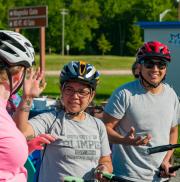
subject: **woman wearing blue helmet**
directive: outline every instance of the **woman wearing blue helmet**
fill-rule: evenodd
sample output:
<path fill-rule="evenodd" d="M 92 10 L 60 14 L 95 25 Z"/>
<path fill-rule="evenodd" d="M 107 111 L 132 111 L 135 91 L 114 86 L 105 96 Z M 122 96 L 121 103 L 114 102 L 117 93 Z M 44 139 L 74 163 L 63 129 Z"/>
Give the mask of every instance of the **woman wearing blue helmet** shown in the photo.
<path fill-rule="evenodd" d="M 27 121 L 28 117 L 21 117 L 18 122 L 21 130 L 27 137 L 32 135 L 36 136 L 43 133 L 47 133 L 51 134 L 57 138 L 57 140 L 46 147 L 41 165 L 39 176 L 39 181 L 47 182 L 52 181 L 63 181 L 65 176 L 76 176 L 88 180 L 94 180 L 97 176 L 95 173 L 96 169 L 102 170 L 108 172 L 112 172 L 112 167 L 110 155 L 111 153 L 105 127 L 102 121 L 86 113 L 85 110 L 94 98 L 96 87 L 99 81 L 99 74 L 93 65 L 85 63 L 84 61 L 71 61 L 63 67 L 60 76 L 60 80 L 61 100 L 63 105 L 63 109 L 58 110 L 48 113 L 41 114 Z M 27 96 L 30 101 L 33 96 L 31 93 L 27 93 Z M 24 105 L 21 106 L 25 108 L 26 104 L 24 101 Z M 102 181 L 101 175 L 97 175 Z M 23 108 L 20 109 L 23 113 Z M 24 116 L 22 112 L 22 116 Z"/>

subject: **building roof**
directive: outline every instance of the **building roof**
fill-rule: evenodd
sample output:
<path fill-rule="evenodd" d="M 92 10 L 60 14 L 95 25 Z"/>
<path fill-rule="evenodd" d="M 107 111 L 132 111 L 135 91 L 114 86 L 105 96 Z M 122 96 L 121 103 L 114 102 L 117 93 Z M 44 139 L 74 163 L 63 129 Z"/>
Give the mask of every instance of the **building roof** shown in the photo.
<path fill-rule="evenodd" d="M 163 21 L 165 22 L 137 22 L 136 25 L 138 25 L 142 28 L 145 29 L 149 28 L 151 29 L 166 28 L 180 28 L 180 21 L 175 21 L 167 22 Z"/>

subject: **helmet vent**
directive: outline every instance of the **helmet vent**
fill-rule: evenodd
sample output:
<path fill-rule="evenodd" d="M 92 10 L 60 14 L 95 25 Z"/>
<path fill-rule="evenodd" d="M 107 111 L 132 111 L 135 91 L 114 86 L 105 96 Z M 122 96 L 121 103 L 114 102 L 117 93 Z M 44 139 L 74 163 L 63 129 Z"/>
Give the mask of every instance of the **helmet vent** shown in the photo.
<path fill-rule="evenodd" d="M 1 41 L 5 41 L 9 43 L 10 44 L 11 44 L 16 47 L 23 51 L 24 52 L 26 52 L 25 48 L 15 40 L 9 36 L 3 33 L 1 34 L 0 35 L 0 39 Z"/>
<path fill-rule="evenodd" d="M 29 47 L 33 47 L 27 42 L 25 42 L 25 45 Z"/>
<path fill-rule="evenodd" d="M 72 81 L 70 80 L 78 81 L 85 84 L 89 85 L 91 88 L 95 89 L 99 80 L 99 74 L 96 70 L 94 66 L 83 61 L 71 61 L 71 62 L 65 65 L 62 70 L 60 76 L 60 81 L 61 87 L 65 82 Z"/>
<path fill-rule="evenodd" d="M 4 50 L 5 51 L 18 57 L 20 55 L 15 54 L 17 53 L 15 52 L 4 44 L 0 41 L 0 49 Z"/>
<path fill-rule="evenodd" d="M 85 73 L 86 69 L 86 63 L 81 61 L 80 62 L 79 72 L 81 76 L 82 75 Z"/>

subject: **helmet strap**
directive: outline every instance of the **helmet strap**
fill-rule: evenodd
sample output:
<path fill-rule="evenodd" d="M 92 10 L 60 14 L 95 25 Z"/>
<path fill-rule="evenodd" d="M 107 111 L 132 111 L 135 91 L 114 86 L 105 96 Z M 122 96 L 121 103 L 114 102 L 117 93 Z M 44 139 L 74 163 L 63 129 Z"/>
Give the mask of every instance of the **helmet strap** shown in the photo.
<path fill-rule="evenodd" d="M 24 69 L 22 77 L 18 84 L 17 84 L 15 88 L 12 89 L 11 94 L 12 95 L 16 93 L 17 91 L 18 93 L 18 91 L 21 87 L 23 84 L 25 77 L 26 69 Z"/>
<path fill-rule="evenodd" d="M 143 83 L 144 82 L 148 85 L 145 87 L 150 88 L 157 88 L 165 79 L 165 75 L 164 77 L 159 83 L 155 84 L 153 84 L 146 80 L 143 76 L 141 72 L 139 74 L 142 84 L 145 86 Z"/>
<path fill-rule="evenodd" d="M 10 86 L 10 97 L 12 94 L 11 95 L 13 88 L 12 80 L 12 76 L 10 72 L 8 67 L 6 65 L 5 68 L 8 78 Z"/>
<path fill-rule="evenodd" d="M 25 68 L 23 74 L 21 81 L 19 81 L 19 82 L 15 88 L 13 88 L 12 74 L 10 72 L 8 67 L 5 67 L 7 75 L 9 80 L 10 88 L 10 97 L 18 91 L 22 85 L 24 81 L 25 77 Z"/>

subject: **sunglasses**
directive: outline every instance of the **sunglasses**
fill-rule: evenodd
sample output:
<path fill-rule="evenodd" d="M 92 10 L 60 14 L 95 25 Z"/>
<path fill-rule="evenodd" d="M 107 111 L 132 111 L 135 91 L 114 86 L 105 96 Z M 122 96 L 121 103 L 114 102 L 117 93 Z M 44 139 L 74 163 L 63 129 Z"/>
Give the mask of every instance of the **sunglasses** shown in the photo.
<path fill-rule="evenodd" d="M 150 69 L 154 68 L 155 64 L 158 68 L 158 69 L 162 70 L 166 68 L 167 67 L 167 63 L 163 61 L 157 62 L 152 61 L 148 60 L 142 60 L 141 64 L 143 64 L 145 68 Z"/>

